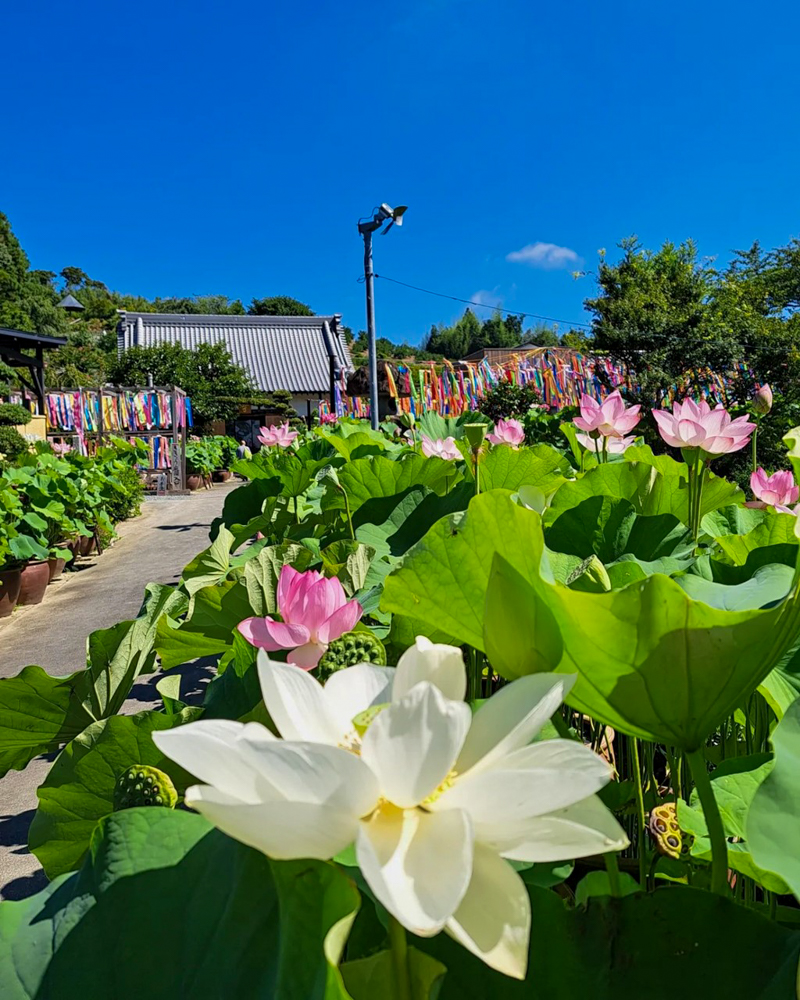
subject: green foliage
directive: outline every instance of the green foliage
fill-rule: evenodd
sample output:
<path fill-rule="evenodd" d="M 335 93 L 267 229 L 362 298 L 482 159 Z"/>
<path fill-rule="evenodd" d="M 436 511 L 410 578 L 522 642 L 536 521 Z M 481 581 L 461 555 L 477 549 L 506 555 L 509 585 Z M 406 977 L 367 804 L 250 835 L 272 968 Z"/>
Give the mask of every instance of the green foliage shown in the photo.
<path fill-rule="evenodd" d="M 248 309 L 248 314 L 253 315 L 304 316 L 314 316 L 314 312 L 305 304 L 287 296 L 274 296 L 258 299 L 253 299 Z"/>
<path fill-rule="evenodd" d="M 128 465 L 120 464 L 119 468 L 114 472 L 114 478 L 117 489 L 107 497 L 105 507 L 109 517 L 115 523 L 129 519 L 138 515 L 141 510 L 141 505 L 144 495 L 144 485 L 140 474 L 136 469 Z"/>
<path fill-rule="evenodd" d="M 21 404 L 5 403 L 0 403 L 0 427 L 26 425 L 31 420 L 31 414 L 29 409 Z"/>
<path fill-rule="evenodd" d="M 28 443 L 15 427 L 9 426 L 0 426 L 0 452 L 6 459 L 12 461 L 25 452 L 28 448 Z"/>
<path fill-rule="evenodd" d="M 197 709 L 187 709 L 177 716 L 146 711 L 132 716 L 115 715 L 94 723 L 65 747 L 38 790 L 39 805 L 30 829 L 29 846 L 51 879 L 79 867 L 87 850 L 97 822 L 114 811 L 118 780 L 134 765 L 145 765 L 163 771 L 182 794 L 190 777 L 160 752 L 152 741 L 151 734 L 182 724 L 199 714 Z"/>
<path fill-rule="evenodd" d="M 207 437 L 197 440 L 189 440 L 186 445 L 186 465 L 188 474 L 198 474 L 209 477 L 213 471 L 222 467 L 222 447 L 221 442 L 225 438 L 213 437 Z"/>
<path fill-rule="evenodd" d="M 673 997 L 676 981 L 691 1000 L 724 993 L 773 1000 L 794 995 L 800 944 L 795 910 L 769 900 L 796 888 L 795 700 L 800 692 L 800 606 L 795 575 L 799 545 L 792 516 L 743 507 L 737 487 L 720 477 L 710 478 L 699 542 L 687 536 L 686 465 L 643 446 L 583 473 L 551 446 L 489 448 L 482 454 L 479 495 L 467 463 L 425 458 L 409 444 L 355 422 L 302 436 L 289 451 L 267 450 L 236 466 L 253 478 L 227 496 L 207 548 L 186 565 L 178 588 L 152 588 L 140 618 L 91 634 L 87 671 L 57 679 L 32 666 L 0 685 L 0 768 L 21 768 L 37 754 L 63 749 L 41 787 L 30 843 L 57 885 L 32 901 L 0 905 L 0 987 L 12 1000 L 109 992 L 119 995 L 280 995 L 356 1000 L 395 995 L 383 910 L 375 904 L 352 858 L 279 864 L 225 837 L 185 810 L 135 807 L 148 779 L 170 781 L 178 799 L 193 778 L 159 755 L 151 734 L 199 717 L 271 725 L 260 691 L 255 650 L 237 629 L 244 617 L 278 616 L 277 581 L 285 564 L 335 577 L 364 610 L 356 630 L 330 643 L 316 671 L 317 677 L 358 662 L 393 664 L 418 635 L 467 647 L 470 700 L 491 695 L 497 678 L 555 671 L 578 676 L 565 709 L 554 713 L 538 738 L 575 737 L 613 754 L 617 778 L 600 795 L 627 828 L 632 844 L 616 881 L 594 859 L 514 864 L 529 892 L 532 911 L 530 966 L 525 984 L 493 973 L 445 935 L 409 941 L 409 967 L 416 1000 L 484 998 Z M 106 488 L 84 458 L 27 455 L 0 491 L 0 513 L 47 523 L 74 502 L 68 483 L 102 499 Z M 118 715 L 138 674 L 177 667 L 201 656 L 217 662 L 200 709 L 183 706 L 176 672 L 157 682 L 165 711 Z M 648 810 L 678 798 L 678 817 L 695 839 L 682 860 L 660 859 L 639 827 L 635 754 L 641 754 L 643 824 Z M 123 917 L 127 934 L 154 940 L 182 960 L 149 966 L 110 933 Z M 693 783 L 711 767 L 702 807 Z M 723 884 L 726 871 L 736 872 L 735 895 Z M 224 438 L 206 440 L 223 461 Z M 715 825 L 710 801 L 720 813 L 722 852 Z M 691 752 L 691 772 L 674 761 Z M 202 973 L 186 981 L 185 962 Z M 706 892 L 715 883 L 730 899 Z"/>
<path fill-rule="evenodd" d="M 35 756 L 56 751 L 83 731 L 95 719 L 83 703 L 86 673 L 82 671 L 66 677 L 54 677 L 46 673 L 40 666 L 26 666 L 15 677 L 0 679 L 0 779 L 10 770 L 23 770 Z"/>
<path fill-rule="evenodd" d="M 108 379 L 117 385 L 146 385 L 151 374 L 155 385 L 176 385 L 182 388 L 191 399 L 196 425 L 201 429 L 212 421 L 233 418 L 238 412 L 238 404 L 227 401 L 224 397 L 237 397 L 249 394 L 252 390 L 250 378 L 246 371 L 234 363 L 224 343 L 212 344 L 200 344 L 194 349 L 187 349 L 178 344 L 163 344 L 153 347 L 132 347 L 109 365 Z"/>
<path fill-rule="evenodd" d="M 781 876 L 796 896 L 800 899 L 800 855 L 797 850 L 798 834 L 800 830 L 800 788 L 797 783 L 800 778 L 800 697 L 791 704 L 771 736 L 775 754 L 774 766 L 755 792 L 746 821 L 746 834 L 754 863 Z"/>
<path fill-rule="evenodd" d="M 63 336 L 67 326 L 66 315 L 57 306 L 58 298 L 52 283 L 55 275 L 50 272 L 30 270 L 29 261 L 11 228 L 8 218 L 0 212 L 0 326 L 52 336 Z"/>
<path fill-rule="evenodd" d="M 773 769 L 774 763 L 769 755 L 760 754 L 733 758 L 722 762 L 713 773 L 711 781 L 712 789 L 721 815 L 727 841 L 727 867 L 749 877 L 768 890 L 783 895 L 790 891 L 789 887 L 778 875 L 755 864 L 747 841 L 746 820 L 759 788 Z M 688 804 L 682 801 L 678 805 L 678 820 L 682 831 L 689 833 L 694 837 L 691 849 L 692 858 L 711 860 L 711 850 L 706 820 L 695 789 Z"/>
<path fill-rule="evenodd" d="M 541 403 L 541 398 L 537 389 L 531 384 L 522 385 L 506 380 L 502 380 L 493 387 L 480 403 L 479 411 L 493 421 L 501 419 L 518 418 L 525 416 L 532 407 L 537 406 Z"/>
<path fill-rule="evenodd" d="M 117 1000 L 166 1000 L 190 993 L 199 1000 L 232 996 L 249 997 L 286 996 L 306 1000 L 348 1000 L 337 965 L 360 901 L 352 882 L 334 866 L 315 861 L 275 862 L 213 830 L 203 818 L 178 809 L 131 809 L 111 815 L 99 823 L 81 873 L 62 877 L 30 900 L 0 905 L 0 992 L 5 1000 L 23 1000 L 50 995 L 68 1000 L 113 994 Z M 120 935 L 120 915 L 124 913 L 125 933 Z M 58 932 L 69 925 L 69 934 Z"/>
<path fill-rule="evenodd" d="M 480 460 L 479 475 L 481 488 L 486 491 L 494 489 L 516 490 L 520 487 L 526 485 L 538 487 L 546 496 L 554 492 L 566 482 L 566 475 L 571 472 L 569 463 L 562 455 L 546 445 L 540 444 L 531 448 L 515 449 L 507 445 L 494 446 Z"/>

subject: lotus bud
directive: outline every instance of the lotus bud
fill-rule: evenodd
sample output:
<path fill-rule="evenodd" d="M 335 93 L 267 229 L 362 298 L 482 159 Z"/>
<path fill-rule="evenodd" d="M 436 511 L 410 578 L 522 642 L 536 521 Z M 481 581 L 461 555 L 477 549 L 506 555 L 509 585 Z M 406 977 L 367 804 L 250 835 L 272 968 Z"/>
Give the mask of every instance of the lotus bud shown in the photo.
<path fill-rule="evenodd" d="M 694 839 L 690 834 L 686 834 L 681 830 L 677 818 L 675 803 L 663 803 L 651 810 L 649 822 L 649 831 L 659 852 L 663 855 L 677 859 L 685 858 L 689 853 Z"/>
<path fill-rule="evenodd" d="M 410 412 L 402 412 L 397 417 L 397 422 L 404 428 L 408 430 L 414 429 L 416 425 L 416 420 L 414 414 Z"/>
<path fill-rule="evenodd" d="M 464 429 L 465 435 L 470 446 L 474 451 L 480 448 L 485 438 L 487 428 L 485 423 L 472 423 L 464 425 Z"/>
<path fill-rule="evenodd" d="M 178 800 L 177 792 L 171 779 L 166 773 L 154 767 L 143 765 L 134 765 L 126 770 L 118 777 L 113 794 L 113 805 L 114 811 L 143 806 L 161 806 L 174 809 Z"/>
<path fill-rule="evenodd" d="M 318 664 L 316 677 L 322 682 L 335 672 L 341 669 L 363 663 L 385 666 L 387 662 L 385 646 L 371 631 L 351 631 L 330 642 L 326 651 L 322 656 Z"/>
<path fill-rule="evenodd" d="M 584 560 L 567 581 L 568 586 L 572 589 L 585 592 L 598 593 L 607 592 L 612 589 L 610 577 L 604 565 L 595 554 Z"/>
<path fill-rule="evenodd" d="M 756 414 L 765 415 L 769 413 L 773 404 L 773 394 L 769 384 L 765 384 L 756 391 L 753 402 L 753 408 Z"/>

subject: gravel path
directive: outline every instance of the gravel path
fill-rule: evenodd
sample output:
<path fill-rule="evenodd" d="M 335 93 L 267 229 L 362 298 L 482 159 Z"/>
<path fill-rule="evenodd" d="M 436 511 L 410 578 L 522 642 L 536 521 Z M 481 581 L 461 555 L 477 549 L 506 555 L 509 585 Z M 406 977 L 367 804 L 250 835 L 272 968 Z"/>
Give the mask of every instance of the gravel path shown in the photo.
<path fill-rule="evenodd" d="M 119 526 L 119 540 L 101 556 L 82 560 L 78 569 L 50 585 L 42 605 L 17 609 L 11 618 L 0 620 L 0 678 L 15 676 L 24 665 L 38 664 L 54 675 L 67 675 L 85 666 L 86 639 L 91 631 L 137 616 L 147 582 L 176 583 L 185 564 L 207 545 L 209 523 L 220 513 L 226 494 L 238 484 L 234 482 L 184 497 L 149 499 L 144 502 L 142 516 Z M 47 881 L 37 861 L 27 850 L 27 831 L 37 806 L 36 789 L 47 773 L 52 758 L 41 757 L 31 762 L 23 772 L 10 771 L 0 782 L 0 899 L 21 899 L 41 889 Z M 132 713 L 155 705 L 159 700 L 152 677 L 138 679 L 124 710 Z M 206 679 L 204 671 L 188 668 L 181 695 L 198 694 Z"/>

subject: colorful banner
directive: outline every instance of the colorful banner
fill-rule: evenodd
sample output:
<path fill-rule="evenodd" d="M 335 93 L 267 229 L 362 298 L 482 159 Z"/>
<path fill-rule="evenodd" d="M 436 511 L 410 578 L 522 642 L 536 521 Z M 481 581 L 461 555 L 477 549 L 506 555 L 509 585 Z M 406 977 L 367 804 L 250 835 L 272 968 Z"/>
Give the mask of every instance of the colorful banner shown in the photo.
<path fill-rule="evenodd" d="M 486 358 L 477 363 L 444 361 L 439 367 L 433 363 L 415 371 L 397 364 L 397 380 L 387 371 L 390 396 L 395 399 L 398 412 L 411 412 L 417 417 L 430 410 L 451 417 L 478 409 L 481 401 L 494 386 L 503 380 L 522 385 L 532 384 L 538 391 L 544 404 L 552 410 L 579 405 L 581 395 L 586 394 L 598 400 L 616 388 L 637 389 L 637 383 L 623 366 L 615 364 L 608 358 L 562 348 L 539 348 L 511 356 L 513 360 L 494 366 Z M 701 395 L 715 403 L 725 401 L 728 378 L 708 369 L 686 377 L 673 387 L 669 394 L 670 399 L 683 396 L 699 382 Z M 341 384 L 335 387 L 335 416 L 368 417 L 369 409 L 367 397 L 347 397 L 343 374 Z M 320 416 L 331 418 L 332 412 L 327 400 L 319 404 Z"/>

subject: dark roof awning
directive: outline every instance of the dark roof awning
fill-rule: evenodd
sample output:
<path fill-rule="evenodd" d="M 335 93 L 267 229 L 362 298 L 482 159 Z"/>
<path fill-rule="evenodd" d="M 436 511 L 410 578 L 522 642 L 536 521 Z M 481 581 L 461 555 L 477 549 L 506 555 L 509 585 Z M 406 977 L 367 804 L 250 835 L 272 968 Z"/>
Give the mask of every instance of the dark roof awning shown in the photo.
<path fill-rule="evenodd" d="M 25 349 L 40 346 L 44 348 L 53 348 L 64 346 L 67 342 L 66 338 L 46 336 L 3 327 L 0 327 L 0 345 Z"/>
<path fill-rule="evenodd" d="M 61 347 L 67 343 L 67 338 L 47 336 L 0 327 L 0 359 L 17 370 L 18 377 L 25 387 L 33 391 L 39 403 L 40 413 L 45 413 L 45 394 L 43 353 L 45 349 Z M 21 374 L 24 369 L 29 370 L 28 380 Z M 33 354 L 23 353 L 32 350 Z"/>

